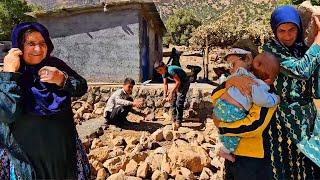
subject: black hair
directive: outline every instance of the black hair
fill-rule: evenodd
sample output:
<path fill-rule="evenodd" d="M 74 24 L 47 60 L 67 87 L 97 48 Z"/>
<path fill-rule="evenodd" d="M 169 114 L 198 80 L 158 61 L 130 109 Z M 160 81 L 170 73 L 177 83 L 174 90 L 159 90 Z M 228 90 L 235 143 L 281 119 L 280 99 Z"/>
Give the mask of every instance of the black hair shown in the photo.
<path fill-rule="evenodd" d="M 133 85 L 135 85 L 135 81 L 133 79 L 129 78 L 125 78 L 124 83 L 124 85 L 128 84 Z"/>
<path fill-rule="evenodd" d="M 155 70 L 156 69 L 160 67 L 164 67 L 167 65 L 165 63 L 161 61 L 162 62 L 156 62 L 154 66 Z"/>

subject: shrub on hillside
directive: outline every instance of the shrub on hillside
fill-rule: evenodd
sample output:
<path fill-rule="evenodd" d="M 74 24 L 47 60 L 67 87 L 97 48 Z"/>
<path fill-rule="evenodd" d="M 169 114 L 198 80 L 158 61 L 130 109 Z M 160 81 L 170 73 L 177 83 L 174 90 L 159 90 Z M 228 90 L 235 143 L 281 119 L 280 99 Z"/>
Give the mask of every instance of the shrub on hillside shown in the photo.
<path fill-rule="evenodd" d="M 168 18 L 165 24 L 168 31 L 167 35 L 164 40 L 164 44 L 171 43 L 175 44 L 176 45 L 189 45 L 189 40 L 191 36 L 191 34 L 197 27 L 201 25 L 201 23 L 192 13 L 192 12 L 186 9 L 180 9 Z"/>
<path fill-rule="evenodd" d="M 24 0 L 3 0 L 1 1 L 0 2 L 0 40 L 10 40 L 10 35 L 12 30 L 14 26 L 21 22 L 26 21 L 33 21 L 33 18 L 32 18 L 24 13 L 30 12 L 34 10 L 38 10 L 40 8 L 32 5 L 28 5 L 26 1 Z"/>
<path fill-rule="evenodd" d="M 274 6 L 274 4 L 266 4 L 256 5 L 249 2 L 244 1 L 229 9 L 217 18 L 213 20 L 209 23 L 198 27 L 194 32 L 190 40 L 190 44 L 192 48 L 196 49 L 200 49 L 206 47 L 206 40 L 207 38 L 209 47 L 219 46 L 220 47 L 227 47 L 233 44 L 239 39 L 244 37 L 249 38 L 257 42 L 258 45 L 262 44 L 264 40 L 268 39 L 272 34 L 269 23 L 270 16 Z"/>

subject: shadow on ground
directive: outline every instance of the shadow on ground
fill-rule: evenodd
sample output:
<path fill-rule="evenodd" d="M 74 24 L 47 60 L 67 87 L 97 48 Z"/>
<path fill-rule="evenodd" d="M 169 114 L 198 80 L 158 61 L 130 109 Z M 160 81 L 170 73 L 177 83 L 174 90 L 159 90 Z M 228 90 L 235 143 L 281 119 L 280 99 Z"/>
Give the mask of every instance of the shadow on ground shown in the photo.
<path fill-rule="evenodd" d="M 148 131 L 146 132 L 152 133 L 161 128 L 165 126 L 164 125 L 154 122 L 145 122 L 143 121 L 139 123 L 135 122 L 128 122 L 125 124 L 117 126 L 119 127 L 126 130 L 143 131 Z"/>

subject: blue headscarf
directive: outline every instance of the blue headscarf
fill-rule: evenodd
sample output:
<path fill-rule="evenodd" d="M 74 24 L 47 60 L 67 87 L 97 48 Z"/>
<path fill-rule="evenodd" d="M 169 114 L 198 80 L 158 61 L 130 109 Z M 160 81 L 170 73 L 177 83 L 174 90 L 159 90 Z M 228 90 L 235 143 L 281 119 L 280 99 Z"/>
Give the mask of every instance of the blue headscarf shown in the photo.
<path fill-rule="evenodd" d="M 273 12 L 271 16 L 270 24 L 276 39 L 274 40 L 276 44 L 285 48 L 293 55 L 296 57 L 302 57 L 307 49 L 307 48 L 303 40 L 303 31 L 301 18 L 298 11 L 297 11 L 295 7 L 288 5 L 283 5 L 285 6 L 280 6 L 276 8 Z M 296 25 L 298 29 L 298 31 L 297 38 L 295 42 L 291 47 L 287 47 L 280 42 L 278 40 L 276 33 L 277 28 L 282 24 L 284 24 L 285 23 L 292 23 Z"/>
<path fill-rule="evenodd" d="M 45 41 L 48 48 L 47 55 L 45 59 L 38 64 L 34 65 L 26 65 L 21 56 L 21 65 L 19 71 L 23 74 L 21 84 L 24 94 L 24 107 L 26 112 L 31 113 L 38 115 L 51 115 L 59 113 L 66 110 L 70 110 L 71 102 L 71 98 L 67 92 L 62 90 L 61 87 L 54 84 L 46 83 L 40 81 L 40 77 L 38 76 L 38 72 L 42 67 L 47 66 L 57 67 L 56 68 L 69 74 L 75 73 L 61 60 L 50 55 L 54 48 L 48 32 L 47 28 L 39 23 L 35 22 L 25 22 L 17 25 L 14 29 L 11 36 L 12 44 L 12 48 L 23 48 L 22 42 L 23 36 L 26 31 L 30 29 L 38 31 L 43 37 Z"/>
<path fill-rule="evenodd" d="M 296 41 L 300 42 L 304 39 L 302 39 L 302 34 L 303 32 L 301 19 L 299 13 L 294 6 L 284 5 L 284 6 L 280 6 L 276 8 L 273 12 L 271 16 L 271 22 L 270 20 L 271 27 L 275 36 L 276 36 L 276 30 L 281 24 L 288 23 L 292 23 L 296 25 L 298 29 L 299 30 L 297 39 Z"/>

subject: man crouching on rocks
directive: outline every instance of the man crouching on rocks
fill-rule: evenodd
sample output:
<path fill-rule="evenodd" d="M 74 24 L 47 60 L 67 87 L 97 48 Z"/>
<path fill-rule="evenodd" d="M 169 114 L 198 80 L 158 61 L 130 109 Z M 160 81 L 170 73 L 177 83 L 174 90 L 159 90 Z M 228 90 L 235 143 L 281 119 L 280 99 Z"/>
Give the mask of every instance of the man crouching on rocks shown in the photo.
<path fill-rule="evenodd" d="M 183 69 L 179 67 L 174 65 L 168 66 L 163 63 L 164 62 L 160 62 L 155 64 L 155 69 L 158 73 L 162 75 L 163 79 L 164 87 L 164 100 L 170 102 L 172 101 L 172 110 L 173 126 L 173 130 L 177 130 L 181 125 L 181 124 L 183 117 L 183 112 L 184 104 L 188 90 L 189 90 L 190 83 L 188 78 L 184 70 Z M 174 87 L 168 92 L 168 80 L 166 79 L 170 79 L 175 82 Z"/>
<path fill-rule="evenodd" d="M 127 120 L 127 116 L 128 114 L 132 109 L 134 107 L 140 108 L 143 104 L 142 100 L 134 100 L 131 96 L 133 88 L 135 84 L 134 80 L 130 78 L 126 78 L 124 81 L 123 88 L 119 89 L 113 93 L 109 99 L 108 99 L 104 113 L 104 117 L 106 118 L 108 124 L 112 124 L 117 126 L 128 125 L 129 121 Z"/>

